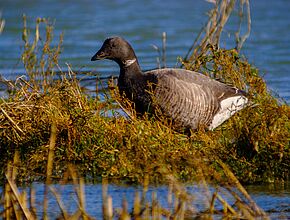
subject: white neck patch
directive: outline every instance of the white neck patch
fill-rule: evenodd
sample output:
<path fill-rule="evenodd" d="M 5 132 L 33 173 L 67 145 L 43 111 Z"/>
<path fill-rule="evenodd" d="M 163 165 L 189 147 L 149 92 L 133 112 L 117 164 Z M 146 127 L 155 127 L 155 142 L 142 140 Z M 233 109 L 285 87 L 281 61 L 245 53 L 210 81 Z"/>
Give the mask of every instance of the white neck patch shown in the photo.
<path fill-rule="evenodd" d="M 125 67 L 129 67 L 131 65 L 136 62 L 136 59 L 131 59 L 133 60 L 127 60 L 123 62 L 125 66 Z"/>

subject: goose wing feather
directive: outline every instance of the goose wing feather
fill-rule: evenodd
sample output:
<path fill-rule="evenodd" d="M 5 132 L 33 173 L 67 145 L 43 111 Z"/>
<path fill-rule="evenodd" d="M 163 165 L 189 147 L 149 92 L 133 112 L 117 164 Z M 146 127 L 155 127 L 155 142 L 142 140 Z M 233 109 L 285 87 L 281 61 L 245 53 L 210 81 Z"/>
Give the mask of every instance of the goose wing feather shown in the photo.
<path fill-rule="evenodd" d="M 154 93 L 157 103 L 160 107 L 163 113 L 173 119 L 176 126 L 179 127 L 185 127 L 195 129 L 201 124 L 208 125 L 210 124 L 214 116 L 220 108 L 220 100 L 226 97 L 234 95 L 239 91 L 234 88 L 228 86 L 199 73 L 180 69 L 160 69 L 158 70 L 154 70 L 144 73 L 147 75 L 154 75 L 157 79 L 157 84 Z"/>

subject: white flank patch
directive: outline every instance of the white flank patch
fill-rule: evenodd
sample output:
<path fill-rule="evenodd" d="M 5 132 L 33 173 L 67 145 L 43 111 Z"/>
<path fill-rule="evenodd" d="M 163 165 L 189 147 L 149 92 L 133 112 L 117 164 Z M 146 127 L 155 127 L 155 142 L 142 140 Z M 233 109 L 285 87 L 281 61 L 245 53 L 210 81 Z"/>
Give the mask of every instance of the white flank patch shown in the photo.
<path fill-rule="evenodd" d="M 248 100 L 246 97 L 242 96 L 233 96 L 235 97 L 230 97 L 224 100 L 222 100 L 220 104 L 221 108 L 217 114 L 214 117 L 211 124 L 210 123 L 209 129 L 212 130 L 220 125 L 225 121 L 228 119 L 237 112 L 245 107 L 248 102 Z"/>
<path fill-rule="evenodd" d="M 124 63 L 125 67 L 127 67 L 131 65 L 135 62 L 136 62 L 136 59 L 131 59 L 133 60 L 126 60 Z"/>

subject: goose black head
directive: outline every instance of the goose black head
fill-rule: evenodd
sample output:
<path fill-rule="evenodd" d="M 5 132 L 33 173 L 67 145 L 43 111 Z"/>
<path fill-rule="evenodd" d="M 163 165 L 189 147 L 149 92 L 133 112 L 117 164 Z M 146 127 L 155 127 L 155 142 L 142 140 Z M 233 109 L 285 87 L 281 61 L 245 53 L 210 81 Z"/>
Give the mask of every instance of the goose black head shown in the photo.
<path fill-rule="evenodd" d="M 104 42 L 102 46 L 99 50 L 91 59 L 91 61 L 106 59 L 113 60 L 119 64 L 121 66 L 126 66 L 126 63 L 131 60 L 131 61 L 135 59 L 136 61 L 136 57 L 134 52 L 130 44 L 122 38 L 120 37 L 110 37 L 112 38 L 107 38 Z"/>

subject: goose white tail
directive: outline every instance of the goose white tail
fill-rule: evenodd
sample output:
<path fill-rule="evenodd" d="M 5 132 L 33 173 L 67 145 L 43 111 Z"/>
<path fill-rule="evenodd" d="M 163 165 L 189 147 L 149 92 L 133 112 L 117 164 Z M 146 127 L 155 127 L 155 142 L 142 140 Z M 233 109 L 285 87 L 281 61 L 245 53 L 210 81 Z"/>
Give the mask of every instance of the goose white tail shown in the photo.
<path fill-rule="evenodd" d="M 221 107 L 219 111 L 214 117 L 211 124 L 210 123 L 209 129 L 212 130 L 219 126 L 220 125 L 225 121 L 228 119 L 237 112 L 247 106 L 248 100 L 245 96 L 233 96 L 235 97 L 230 97 L 221 101 L 220 105 Z"/>

